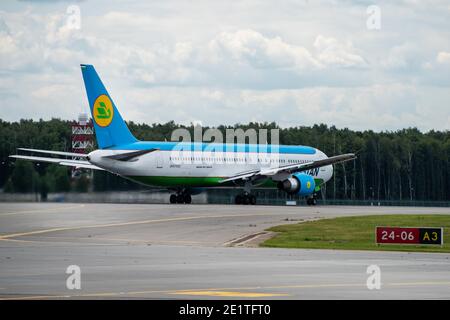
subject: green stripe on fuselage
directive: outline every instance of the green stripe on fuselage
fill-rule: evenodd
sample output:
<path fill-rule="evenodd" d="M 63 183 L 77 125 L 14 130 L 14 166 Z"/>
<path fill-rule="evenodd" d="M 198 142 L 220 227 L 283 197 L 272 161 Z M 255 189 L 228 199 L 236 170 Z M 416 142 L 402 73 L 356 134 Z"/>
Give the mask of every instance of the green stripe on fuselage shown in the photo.
<path fill-rule="evenodd" d="M 222 183 L 218 183 L 225 177 L 191 177 L 169 176 L 126 176 L 126 178 L 139 183 L 151 186 L 168 187 L 217 187 L 234 186 L 234 182 Z M 276 183 L 271 180 L 272 179 L 267 179 L 261 184 L 257 187 L 272 188 L 276 188 Z M 323 184 L 323 179 L 315 179 L 316 186 Z"/>
<path fill-rule="evenodd" d="M 224 185 L 219 183 L 220 180 L 225 179 L 220 177 L 190 177 L 168 176 L 127 176 L 128 179 L 147 185 L 151 186 L 170 187 L 180 186 L 187 187 L 209 187 L 221 185 Z"/>

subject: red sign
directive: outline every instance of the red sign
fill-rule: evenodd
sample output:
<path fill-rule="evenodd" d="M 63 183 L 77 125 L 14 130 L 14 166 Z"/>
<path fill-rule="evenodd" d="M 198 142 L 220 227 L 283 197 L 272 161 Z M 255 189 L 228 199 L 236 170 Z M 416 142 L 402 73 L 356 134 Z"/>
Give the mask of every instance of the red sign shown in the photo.
<path fill-rule="evenodd" d="M 395 227 L 376 227 L 376 243 L 399 244 L 434 244 L 443 245 L 443 228 L 417 228 Z"/>

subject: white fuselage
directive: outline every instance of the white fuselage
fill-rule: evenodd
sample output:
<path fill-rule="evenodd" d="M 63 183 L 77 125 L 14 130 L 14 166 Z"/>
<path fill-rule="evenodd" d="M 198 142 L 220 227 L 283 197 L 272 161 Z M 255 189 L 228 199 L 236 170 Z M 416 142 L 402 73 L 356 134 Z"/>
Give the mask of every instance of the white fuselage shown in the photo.
<path fill-rule="evenodd" d="M 159 150 L 145 154 L 129 161 L 119 161 L 104 157 L 130 152 L 130 149 L 104 150 L 98 150 L 89 153 L 89 162 L 106 170 L 128 178 L 139 177 L 164 177 L 171 178 L 175 177 L 186 178 L 226 178 L 247 171 L 259 169 L 265 169 L 290 165 L 297 163 L 305 163 L 328 158 L 323 152 L 317 149 L 314 154 L 265 153 L 237 152 L 217 152 L 213 153 L 204 151 L 163 151 Z M 321 184 L 330 180 L 333 174 L 333 169 L 332 165 L 320 167 L 303 172 L 310 175 Z M 269 177 L 274 181 L 280 181 L 285 179 L 291 174 L 283 173 Z M 163 185 L 161 182 L 154 185 Z"/>

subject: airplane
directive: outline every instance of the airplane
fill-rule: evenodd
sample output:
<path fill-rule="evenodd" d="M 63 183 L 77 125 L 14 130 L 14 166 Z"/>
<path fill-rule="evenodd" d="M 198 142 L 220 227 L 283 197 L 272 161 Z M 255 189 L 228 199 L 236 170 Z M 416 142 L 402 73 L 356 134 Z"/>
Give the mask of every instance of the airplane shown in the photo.
<path fill-rule="evenodd" d="M 138 141 L 130 131 L 93 66 L 81 63 L 81 69 L 94 126 L 98 149 L 86 154 L 24 148 L 17 148 L 26 152 L 39 153 L 53 156 L 11 155 L 12 158 L 51 163 L 83 169 L 104 170 L 135 182 L 148 186 L 161 187 L 173 192 L 170 196 L 170 203 L 191 203 L 192 196 L 208 188 L 234 187 L 244 191 L 235 196 L 235 204 L 256 204 L 257 198 L 251 191 L 256 187 L 268 187 L 277 188 L 292 195 L 296 194 L 306 198 L 308 205 L 315 205 L 318 192 L 324 184 L 333 177 L 333 164 L 356 159 L 354 152 L 328 157 L 320 150 L 307 146 L 264 144 L 215 144 L 212 149 L 210 143 L 196 142 Z"/>

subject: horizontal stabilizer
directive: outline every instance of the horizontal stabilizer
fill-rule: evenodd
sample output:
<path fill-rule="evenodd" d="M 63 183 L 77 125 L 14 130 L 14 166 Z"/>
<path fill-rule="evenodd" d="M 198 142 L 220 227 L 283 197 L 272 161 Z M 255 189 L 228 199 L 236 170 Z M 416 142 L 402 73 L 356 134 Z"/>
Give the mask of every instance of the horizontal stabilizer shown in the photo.
<path fill-rule="evenodd" d="M 92 169 L 97 170 L 103 170 L 103 169 L 92 164 L 87 161 L 78 160 L 62 159 L 55 158 L 39 157 L 32 156 L 14 155 L 9 156 L 9 157 L 17 159 L 29 160 L 39 162 L 55 163 L 56 164 L 78 168 Z"/>
<path fill-rule="evenodd" d="M 64 156 L 75 157 L 80 157 L 85 158 L 89 155 L 85 154 L 75 153 L 58 151 L 44 150 L 36 149 L 22 148 L 18 148 L 18 150 L 32 152 L 38 153 L 51 154 Z"/>

